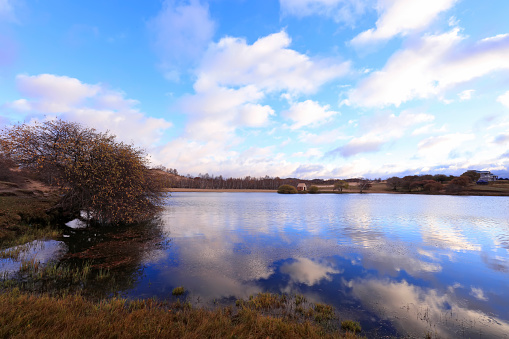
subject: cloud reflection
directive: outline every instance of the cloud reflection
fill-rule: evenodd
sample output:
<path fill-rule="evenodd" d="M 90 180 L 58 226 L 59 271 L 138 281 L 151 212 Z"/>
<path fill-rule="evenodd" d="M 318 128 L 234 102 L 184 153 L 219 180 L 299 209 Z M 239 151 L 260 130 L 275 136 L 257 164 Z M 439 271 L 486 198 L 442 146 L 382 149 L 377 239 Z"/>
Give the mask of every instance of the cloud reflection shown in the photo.
<path fill-rule="evenodd" d="M 352 289 L 354 295 L 361 300 L 364 306 L 376 312 L 383 318 L 392 321 L 401 332 L 413 336 L 421 336 L 426 333 L 432 333 L 437 337 L 447 338 L 462 337 L 502 337 L 509 333 L 509 323 L 493 315 L 491 311 L 482 312 L 478 304 L 467 303 L 456 295 L 455 288 L 450 288 L 447 293 L 440 293 L 434 289 L 426 289 L 412 285 L 405 281 L 398 282 L 360 279 L 348 282 Z M 483 297 L 483 290 L 471 288 L 478 293 L 476 297 Z"/>
<path fill-rule="evenodd" d="M 287 274 L 291 277 L 291 281 L 295 283 L 301 283 L 312 286 L 323 280 L 331 281 L 332 279 L 331 274 L 343 273 L 342 271 L 334 269 L 329 264 L 315 261 L 305 258 L 296 258 L 293 262 L 284 264 L 280 267 L 280 271 L 285 274 Z"/>

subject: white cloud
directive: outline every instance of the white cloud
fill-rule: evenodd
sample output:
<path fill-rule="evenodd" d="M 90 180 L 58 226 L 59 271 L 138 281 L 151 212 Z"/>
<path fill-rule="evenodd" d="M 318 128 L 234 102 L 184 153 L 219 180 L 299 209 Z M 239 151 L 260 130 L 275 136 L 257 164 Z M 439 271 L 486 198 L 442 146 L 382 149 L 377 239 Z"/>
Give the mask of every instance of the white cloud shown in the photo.
<path fill-rule="evenodd" d="M 462 102 L 463 101 L 470 100 L 472 96 L 472 94 L 476 91 L 474 90 L 465 90 L 458 94 L 458 96 Z"/>
<path fill-rule="evenodd" d="M 393 139 L 403 136 L 407 129 L 412 126 L 426 122 L 434 121 L 434 116 L 422 113 L 412 113 L 405 111 L 398 116 L 394 114 L 382 114 L 367 118 L 364 118 L 361 122 L 359 129 L 364 135 L 351 139 L 348 143 L 333 150 L 327 153 L 328 156 L 335 156 L 340 155 L 344 157 L 349 157 L 361 153 L 375 152 L 379 151 L 384 144 Z"/>
<path fill-rule="evenodd" d="M 209 140 L 202 142 L 192 140 L 182 137 L 171 141 L 163 147 L 157 155 L 157 162 L 163 164 L 179 164 L 179 171 L 183 173 L 207 173 L 221 174 L 226 177 L 230 176 L 235 177 L 239 177 L 248 175 L 255 176 L 276 175 L 287 176 L 294 171 L 297 166 L 287 161 L 287 157 L 280 153 L 275 153 L 274 147 L 253 147 L 241 152 L 232 150 L 232 139 L 226 140 Z"/>
<path fill-rule="evenodd" d="M 416 129 L 412 132 L 413 136 L 426 134 L 443 133 L 447 132 L 447 125 L 443 125 L 443 126 L 439 128 L 435 128 L 435 124 L 428 124 Z"/>
<path fill-rule="evenodd" d="M 121 140 L 128 142 L 135 142 L 137 146 L 148 147 L 159 140 L 164 130 L 172 125 L 163 119 L 148 117 L 137 109 L 138 101 L 125 98 L 125 94 L 121 92 L 110 90 L 99 84 L 93 85 L 82 83 L 79 79 L 49 74 L 42 74 L 37 76 L 18 75 L 16 79 L 18 89 L 25 98 L 19 99 L 9 103 L 8 107 L 21 113 L 34 117 L 39 117 L 44 114 L 60 117 L 67 120 L 78 122 L 103 131 L 109 130 Z"/>
<path fill-rule="evenodd" d="M 314 93 L 322 84 L 345 75 L 349 70 L 350 66 L 349 62 L 343 62 L 336 60 L 314 59 L 288 48 L 292 41 L 286 32 L 282 31 L 259 39 L 251 45 L 247 44 L 246 40 L 239 38 L 228 37 L 221 39 L 218 43 L 210 45 L 197 72 L 198 78 L 194 86 L 196 92 L 204 92 L 216 86 L 240 86 L 253 85 L 260 89 L 271 92 L 276 91 L 287 91 L 293 93 Z"/>
<path fill-rule="evenodd" d="M 314 157 L 321 157 L 323 154 L 324 153 L 317 148 L 310 148 L 305 152 L 297 152 L 293 154 L 292 153 L 292 157 L 307 157 L 305 158 Z"/>
<path fill-rule="evenodd" d="M 381 14 L 376 23 L 376 29 L 370 29 L 361 33 L 350 42 L 355 45 L 361 45 L 379 41 L 387 40 L 397 35 L 406 35 L 411 32 L 424 29 L 436 18 L 438 14 L 451 8 L 458 0 L 429 0 L 425 1 L 419 0 L 378 0 L 377 10 Z"/>
<path fill-rule="evenodd" d="M 386 143 L 385 139 L 378 135 L 369 134 L 364 136 L 358 137 L 351 140 L 346 144 L 328 153 L 329 156 L 335 156 L 339 154 L 344 157 L 349 157 L 361 153 L 377 152 L 381 149 L 382 145 Z"/>
<path fill-rule="evenodd" d="M 347 73 L 349 69 L 349 63 L 329 60 L 314 59 L 288 48 L 291 42 L 287 33 L 283 31 L 259 39 L 250 46 L 244 39 L 228 37 L 222 39 L 217 43 L 210 45 L 196 72 L 197 79 L 194 85 L 195 94 L 183 98 L 180 102 L 181 110 L 190 115 L 190 120 L 186 128 L 187 136 L 200 141 L 215 140 L 224 142 L 227 148 L 227 140 L 234 137 L 237 128 L 267 126 L 274 111 L 271 107 L 260 103 L 268 93 L 286 92 L 295 95 L 317 91 L 320 86 Z M 313 117 L 308 117 L 304 122 L 304 117 L 299 114 L 297 123 L 316 123 Z M 318 111 L 321 119 L 333 113 L 325 107 Z M 311 108 L 317 109 L 321 107 L 317 104 Z"/>
<path fill-rule="evenodd" d="M 372 1 L 368 0 L 280 0 L 280 5 L 282 13 L 286 15 L 291 15 L 299 17 L 314 15 L 320 15 L 332 18 L 337 22 L 343 22 L 350 25 L 354 24 L 357 17 L 364 13 L 368 5 Z"/>
<path fill-rule="evenodd" d="M 19 99 L 7 104 L 8 107 L 16 111 L 23 112 L 27 112 L 31 110 L 32 108 L 28 100 L 24 99 Z"/>
<path fill-rule="evenodd" d="M 239 111 L 239 115 L 238 123 L 245 126 L 252 127 L 262 127 L 266 125 L 269 119 L 269 117 L 274 115 L 274 111 L 271 107 L 267 105 L 251 104 L 248 103 L 240 107 Z"/>
<path fill-rule="evenodd" d="M 503 105 L 509 108 L 509 91 L 506 92 L 498 97 L 497 100 L 499 102 Z"/>
<path fill-rule="evenodd" d="M 418 143 L 418 155 L 424 158 L 423 161 L 428 163 L 429 166 L 435 166 L 441 164 L 448 164 L 450 155 L 454 150 L 459 149 L 466 151 L 470 149 L 463 146 L 465 142 L 475 139 L 475 135 L 464 133 L 454 133 L 450 134 L 429 137 L 423 140 Z"/>
<path fill-rule="evenodd" d="M 35 76 L 30 76 L 22 74 L 17 76 L 16 80 L 18 89 L 22 95 L 29 97 L 34 101 L 35 108 L 45 113 L 60 113 L 70 110 L 73 106 L 81 104 L 88 98 L 95 96 L 100 91 L 100 86 L 84 84 L 77 79 L 64 76 L 58 76 L 50 74 L 42 74 Z"/>
<path fill-rule="evenodd" d="M 225 140 L 233 136 L 234 131 L 238 127 L 260 127 L 267 124 L 270 116 L 274 114 L 273 110 L 270 106 L 257 104 L 257 102 L 263 98 L 264 94 L 254 86 L 246 86 L 238 89 L 234 89 L 223 87 L 216 87 L 210 88 L 206 91 L 201 92 L 183 98 L 180 103 L 180 109 L 190 115 L 190 120 L 186 128 L 189 137 L 198 140 Z"/>
<path fill-rule="evenodd" d="M 162 66 L 168 77 L 178 77 L 178 66 L 183 64 L 188 65 L 190 61 L 195 61 L 200 57 L 213 37 L 215 29 L 215 24 L 210 17 L 207 5 L 201 4 L 199 0 L 182 1 L 176 0 L 167 0 L 163 3 L 163 7 L 156 17 L 149 22 L 149 26 L 154 34 L 154 41 L 155 47 L 162 60 Z"/>
<path fill-rule="evenodd" d="M 350 137 L 344 134 L 341 128 L 338 128 L 322 132 L 317 134 L 306 132 L 300 132 L 298 139 L 302 142 L 308 144 L 316 144 L 314 145 L 323 144 L 329 144 L 334 141 L 341 140 L 349 139 Z"/>
<path fill-rule="evenodd" d="M 310 100 L 306 100 L 306 101 L 293 104 L 289 110 L 283 112 L 282 116 L 295 122 L 292 124 L 291 129 L 297 129 L 306 126 L 317 126 L 327 122 L 332 116 L 339 114 L 339 112 L 333 111 L 330 110 L 330 105 L 326 105 L 322 106 L 318 103 L 314 101 Z"/>
<path fill-rule="evenodd" d="M 457 84 L 463 83 L 497 70 L 509 70 L 509 35 L 496 39 L 487 39 L 466 47 L 459 44 L 466 38 L 459 34 L 459 29 L 456 28 L 447 33 L 439 35 L 428 35 L 424 37 L 417 43 L 397 52 L 391 57 L 382 70 L 371 73 L 368 77 L 360 82 L 356 89 L 349 92 L 349 97 L 346 103 L 362 106 L 373 107 L 392 105 L 398 106 L 402 103 L 417 98 L 427 98 L 441 95 L 446 90 Z"/>

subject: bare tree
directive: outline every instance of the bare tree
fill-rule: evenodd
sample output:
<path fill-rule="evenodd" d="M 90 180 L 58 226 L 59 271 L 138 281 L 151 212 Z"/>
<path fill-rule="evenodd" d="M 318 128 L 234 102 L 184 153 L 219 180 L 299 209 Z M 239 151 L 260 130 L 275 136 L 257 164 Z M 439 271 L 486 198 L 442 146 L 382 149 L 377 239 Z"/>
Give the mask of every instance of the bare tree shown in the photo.
<path fill-rule="evenodd" d="M 358 186 L 360 193 L 363 193 L 364 190 L 367 190 L 372 187 L 372 184 L 370 180 L 366 179 L 360 179 L 358 182 Z"/>

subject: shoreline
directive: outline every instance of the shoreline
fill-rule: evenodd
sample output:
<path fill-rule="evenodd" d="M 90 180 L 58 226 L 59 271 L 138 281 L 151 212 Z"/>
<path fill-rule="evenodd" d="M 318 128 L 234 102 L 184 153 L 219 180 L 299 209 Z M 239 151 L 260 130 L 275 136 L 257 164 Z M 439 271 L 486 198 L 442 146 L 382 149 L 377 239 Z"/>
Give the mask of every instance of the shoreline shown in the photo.
<path fill-rule="evenodd" d="M 411 192 L 405 192 L 389 190 L 384 190 L 377 189 L 373 190 L 366 190 L 361 193 L 357 191 L 348 190 L 341 192 L 321 191 L 316 194 L 400 194 L 417 195 L 446 196 L 497 196 L 508 197 L 509 193 L 503 192 L 468 192 L 464 192 L 457 194 L 449 194 L 441 192 L 439 193 Z M 165 192 L 172 193 L 190 192 L 211 193 L 277 193 L 277 190 L 253 189 L 206 189 L 184 188 L 170 188 L 165 190 Z"/>
<path fill-rule="evenodd" d="M 169 193 L 176 192 L 207 192 L 228 193 L 277 193 L 277 190 L 254 189 L 204 189 L 184 188 L 169 188 L 164 191 Z"/>

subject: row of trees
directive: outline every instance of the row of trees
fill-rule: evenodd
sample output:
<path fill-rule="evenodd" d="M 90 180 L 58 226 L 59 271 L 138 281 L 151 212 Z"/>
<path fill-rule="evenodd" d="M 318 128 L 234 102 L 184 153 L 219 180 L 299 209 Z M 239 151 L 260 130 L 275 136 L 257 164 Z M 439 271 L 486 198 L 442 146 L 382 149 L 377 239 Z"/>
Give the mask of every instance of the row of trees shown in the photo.
<path fill-rule="evenodd" d="M 441 174 L 433 175 L 412 175 L 401 178 L 397 177 L 390 177 L 386 182 L 388 187 L 396 191 L 400 189 L 409 192 L 415 191 L 436 192 L 440 191 L 444 189 L 449 193 L 456 193 L 461 191 L 470 184 L 478 180 L 480 175 L 474 171 L 467 171 L 458 177 Z"/>
<path fill-rule="evenodd" d="M 333 190 L 339 190 L 348 189 L 350 183 L 362 183 L 361 187 L 365 190 L 370 187 L 372 182 L 380 182 L 382 179 L 367 180 L 369 179 L 349 179 L 345 180 L 329 179 L 317 179 L 305 180 L 294 178 L 283 178 L 266 176 L 262 177 L 255 177 L 249 176 L 237 178 L 229 177 L 226 178 L 221 175 L 217 176 L 206 174 L 200 174 L 195 177 L 188 174 L 184 176 L 180 175 L 177 169 L 169 168 L 160 165 L 153 168 L 158 170 L 163 171 L 171 175 L 168 181 L 171 188 L 215 189 L 257 189 L 276 190 L 283 185 L 290 185 L 295 187 L 300 183 L 306 183 L 308 187 L 315 186 L 334 186 Z"/>
<path fill-rule="evenodd" d="M 7 159 L 21 168 L 37 174 L 38 178 L 51 185 L 59 188 L 61 197 L 57 206 L 65 211 L 78 215 L 83 211 L 87 213 L 92 221 L 104 224 L 132 223 L 150 218 L 161 203 L 163 196 L 163 187 L 168 185 L 160 177 L 153 175 L 149 169 L 145 152 L 131 145 L 116 141 L 114 136 L 107 133 L 100 133 L 93 129 L 85 128 L 79 124 L 57 120 L 52 120 L 41 123 L 20 125 L 5 129 L 0 132 L 0 153 Z"/>
<path fill-rule="evenodd" d="M 188 174 L 185 176 L 178 175 L 178 171 L 175 169 L 167 169 L 163 166 L 159 166 L 154 168 L 173 175 L 168 178 L 169 187 L 174 188 L 212 189 L 258 189 L 277 190 L 282 185 L 289 185 L 296 186 L 301 180 L 294 178 L 287 178 L 283 179 L 278 177 L 272 177 L 268 176 L 262 177 L 255 177 L 249 176 L 238 178 L 226 178 L 221 175 L 217 176 L 207 174 L 199 174 L 198 176 L 194 177 Z"/>

